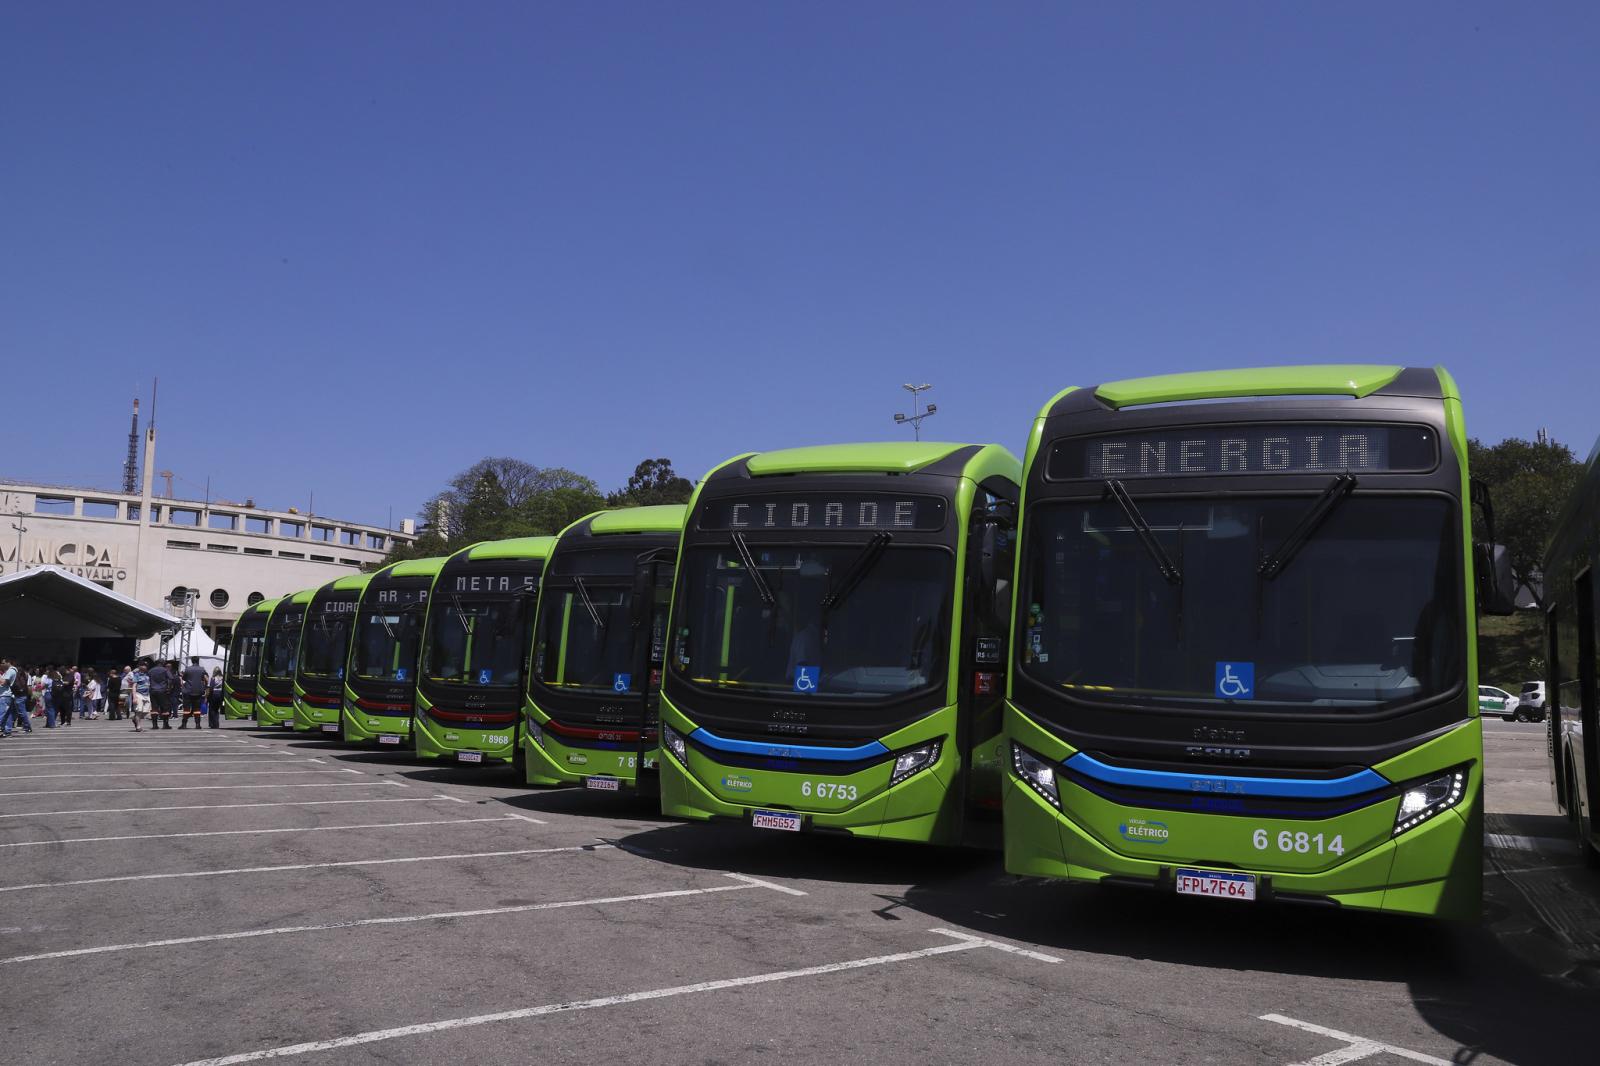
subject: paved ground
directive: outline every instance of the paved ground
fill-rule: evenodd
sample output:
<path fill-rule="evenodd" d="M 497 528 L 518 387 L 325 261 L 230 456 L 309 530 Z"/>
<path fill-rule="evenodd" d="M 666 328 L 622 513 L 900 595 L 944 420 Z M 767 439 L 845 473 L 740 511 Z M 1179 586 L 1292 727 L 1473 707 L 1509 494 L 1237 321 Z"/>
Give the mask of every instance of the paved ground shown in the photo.
<path fill-rule="evenodd" d="M 1476 930 L 1321 911 L 1261 908 L 1009 879 L 990 856 L 678 825 L 620 798 L 518 789 L 507 772 L 417 767 L 397 758 L 249 728 L 136 735 L 102 720 L 0 744 L 0 1010 L 6 1063 L 238 1063 L 279 1056 L 307 1063 L 657 1063 L 1216 1062 L 1229 1064 L 1585 1061 L 1574 1042 L 1600 1006 L 1600 877 L 1578 867 L 1544 783 L 1542 726 L 1489 723 L 1490 841 L 1485 925 Z"/>

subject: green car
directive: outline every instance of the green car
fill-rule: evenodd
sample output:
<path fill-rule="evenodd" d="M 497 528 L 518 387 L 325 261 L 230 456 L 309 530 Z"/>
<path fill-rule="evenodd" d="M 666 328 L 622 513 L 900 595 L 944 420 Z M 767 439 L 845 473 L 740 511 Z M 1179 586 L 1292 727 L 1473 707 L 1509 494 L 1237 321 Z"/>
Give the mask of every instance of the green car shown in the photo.
<path fill-rule="evenodd" d="M 1519 712 L 1520 698 L 1506 691 L 1493 686 L 1480 685 L 1478 689 L 1478 706 L 1480 716 L 1487 714 L 1495 714 L 1507 721 L 1519 720 L 1522 716 Z"/>

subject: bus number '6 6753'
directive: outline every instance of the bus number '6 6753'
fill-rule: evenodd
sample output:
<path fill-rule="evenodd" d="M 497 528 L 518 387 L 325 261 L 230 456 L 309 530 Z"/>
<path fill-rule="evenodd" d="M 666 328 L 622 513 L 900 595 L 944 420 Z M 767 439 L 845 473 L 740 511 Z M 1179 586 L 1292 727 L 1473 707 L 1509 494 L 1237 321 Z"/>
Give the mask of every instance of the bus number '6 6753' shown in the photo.
<path fill-rule="evenodd" d="M 853 801 L 858 798 L 857 786 L 853 785 L 837 784 L 829 782 L 818 782 L 804 781 L 801 786 L 801 791 L 803 796 L 809 797 L 814 795 L 819 798 L 832 798 Z"/>

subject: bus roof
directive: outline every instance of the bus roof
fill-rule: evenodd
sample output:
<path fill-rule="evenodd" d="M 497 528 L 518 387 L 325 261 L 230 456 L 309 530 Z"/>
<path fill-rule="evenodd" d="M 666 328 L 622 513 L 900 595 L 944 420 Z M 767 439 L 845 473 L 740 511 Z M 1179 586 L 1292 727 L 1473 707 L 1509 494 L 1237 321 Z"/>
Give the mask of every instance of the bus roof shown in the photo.
<path fill-rule="evenodd" d="M 913 473 L 974 445 L 963 443 L 935 442 L 874 442 L 801 447 L 751 454 L 746 465 L 752 477 L 805 473 Z"/>
<path fill-rule="evenodd" d="M 1040 411 L 1039 418 L 1049 417 L 1070 394 L 1080 406 L 1086 393 L 1102 407 L 1115 410 L 1127 407 L 1204 400 L 1256 397 L 1339 396 L 1362 399 L 1380 392 L 1454 400 L 1461 398 L 1454 379 L 1443 367 L 1417 368 L 1378 364 L 1325 364 L 1196 371 L 1115 381 L 1084 389 L 1069 386 L 1050 398 Z"/>
<path fill-rule="evenodd" d="M 595 535 L 653 532 L 674 533 L 681 532 L 688 506 L 681 504 L 670 504 L 634 507 L 603 511 L 594 515 L 588 531 Z"/>
<path fill-rule="evenodd" d="M 464 549 L 453 557 L 463 557 L 470 560 L 541 559 L 548 557 L 557 539 L 552 536 L 536 536 L 481 542 Z"/>
<path fill-rule="evenodd" d="M 390 565 L 372 576 L 376 578 L 380 576 L 387 577 L 435 577 L 445 561 L 446 557 L 436 556 L 418 559 L 404 560 Z"/>
<path fill-rule="evenodd" d="M 261 600 L 254 604 L 247 606 L 241 614 L 241 618 L 246 614 L 253 612 L 253 611 L 270 615 L 271 611 L 275 608 L 282 598 L 280 597 L 273 597 L 273 598 Z"/>
<path fill-rule="evenodd" d="M 349 575 L 332 580 L 319 588 L 317 592 L 332 591 L 362 591 L 371 580 L 372 574 L 361 573 L 363 574 Z"/>
<path fill-rule="evenodd" d="M 298 591 L 281 598 L 279 605 L 298 605 L 309 604 L 320 586 Z"/>

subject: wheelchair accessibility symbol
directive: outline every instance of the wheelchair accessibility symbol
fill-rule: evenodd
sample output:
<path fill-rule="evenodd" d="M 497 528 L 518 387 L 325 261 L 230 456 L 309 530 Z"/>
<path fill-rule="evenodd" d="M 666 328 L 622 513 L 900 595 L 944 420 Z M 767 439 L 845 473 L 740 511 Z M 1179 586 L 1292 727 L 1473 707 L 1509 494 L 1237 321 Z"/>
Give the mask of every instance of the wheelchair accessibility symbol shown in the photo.
<path fill-rule="evenodd" d="M 613 687 L 613 691 L 620 694 L 628 692 L 631 686 L 631 673 L 616 673 L 614 676 Z"/>
<path fill-rule="evenodd" d="M 1216 662 L 1215 667 L 1215 693 L 1218 698 L 1227 699 L 1253 699 L 1254 691 L 1254 664 L 1250 662 Z"/>
<path fill-rule="evenodd" d="M 801 693 L 811 693 L 817 690 L 820 679 L 820 666 L 806 666 L 797 666 L 793 684 L 794 690 Z"/>

